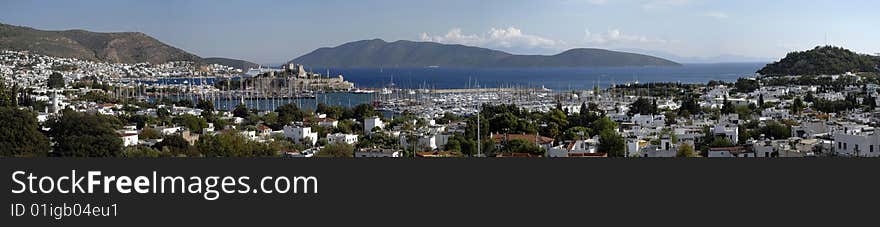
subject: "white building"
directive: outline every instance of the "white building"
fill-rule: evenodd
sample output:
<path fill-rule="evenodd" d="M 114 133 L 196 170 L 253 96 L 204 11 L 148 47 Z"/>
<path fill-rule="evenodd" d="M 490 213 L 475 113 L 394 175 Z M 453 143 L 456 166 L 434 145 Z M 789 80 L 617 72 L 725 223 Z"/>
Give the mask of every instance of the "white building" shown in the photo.
<path fill-rule="evenodd" d="M 338 133 L 334 134 L 327 135 L 328 142 L 332 144 L 339 144 L 343 143 L 353 145 L 357 143 L 358 141 L 358 135 L 353 134 L 349 134 Z"/>
<path fill-rule="evenodd" d="M 330 118 L 323 118 L 318 121 L 318 125 L 324 127 L 336 128 L 338 125 L 338 120 L 337 120 Z"/>
<path fill-rule="evenodd" d="M 591 155 L 598 155 L 597 148 L 598 144 L 598 140 L 594 139 L 589 139 L 587 140 L 578 140 L 570 142 L 566 144 L 560 145 L 552 148 L 547 151 L 547 156 L 552 158 L 557 157 L 591 157 Z"/>
<path fill-rule="evenodd" d="M 871 129 L 871 131 L 852 130 L 842 131 L 836 131 L 832 133 L 832 136 L 834 143 L 832 148 L 835 154 L 842 156 L 859 157 L 880 157 L 880 134 L 878 134 Z"/>
<path fill-rule="evenodd" d="M 312 132 L 311 127 L 291 126 L 284 126 L 283 133 L 286 138 L 292 138 L 295 142 L 299 143 L 303 143 L 304 141 L 308 141 L 310 145 L 314 146 L 318 139 L 318 132 Z"/>
<path fill-rule="evenodd" d="M 727 138 L 731 143 L 736 144 L 739 142 L 738 137 L 739 134 L 737 125 L 730 125 L 718 124 L 713 130 L 713 134 L 716 136 L 723 136 Z"/>
<path fill-rule="evenodd" d="M 119 133 L 119 137 L 122 139 L 124 148 L 125 147 L 134 146 L 138 145 L 139 138 L 138 135 L 137 131 L 127 130 L 120 130 Z"/>
<path fill-rule="evenodd" d="M 182 131 L 182 128 L 180 127 L 160 127 L 155 129 L 162 133 L 160 134 L 167 135 L 173 135 L 178 133 Z"/>
<path fill-rule="evenodd" d="M 207 135 L 209 135 L 214 134 L 215 130 L 214 124 L 212 123 L 208 123 L 208 127 L 203 128 L 202 130 L 202 134 Z"/>
<path fill-rule="evenodd" d="M 756 154 L 752 152 L 747 152 L 744 148 L 740 147 L 728 147 L 726 148 L 711 148 L 708 152 L 708 157 L 711 158 L 755 158 Z"/>
<path fill-rule="evenodd" d="M 240 131 L 239 133 L 241 136 L 246 138 L 250 140 L 256 140 L 258 139 L 256 133 L 256 131 L 249 131 L 245 130 L 247 131 Z"/>
<path fill-rule="evenodd" d="M 371 134 L 373 129 L 377 127 L 381 129 L 384 129 L 385 125 L 379 117 L 372 117 L 364 119 L 364 130 L 365 134 Z"/>
<path fill-rule="evenodd" d="M 664 115 L 646 115 L 636 114 L 631 118 L 633 123 L 640 125 L 638 126 L 647 127 L 661 127 L 665 126 L 666 120 Z"/>
<path fill-rule="evenodd" d="M 426 148 L 431 150 L 435 150 L 439 148 L 437 144 L 437 137 L 433 135 L 413 135 L 418 138 L 416 144 L 416 149 Z M 412 136 L 401 135 L 399 141 L 400 147 L 411 147 L 414 145 L 409 142 L 409 140 Z"/>

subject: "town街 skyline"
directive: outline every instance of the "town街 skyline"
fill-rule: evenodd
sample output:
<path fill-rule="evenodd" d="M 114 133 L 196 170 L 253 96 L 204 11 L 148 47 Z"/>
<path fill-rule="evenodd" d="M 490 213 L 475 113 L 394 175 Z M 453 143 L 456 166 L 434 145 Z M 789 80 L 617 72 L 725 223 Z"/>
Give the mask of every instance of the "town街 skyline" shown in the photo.
<path fill-rule="evenodd" d="M 371 39 L 427 41 L 483 47 L 519 54 L 555 54 L 567 49 L 587 47 L 644 53 L 684 62 L 716 61 L 777 60 L 789 52 L 827 44 L 846 47 L 861 53 L 872 54 L 880 50 L 880 45 L 873 42 L 880 34 L 864 26 L 875 17 L 871 9 L 879 3 L 872 1 L 750 1 L 657 0 L 463 1 L 411 1 L 389 0 L 367 1 L 241 1 L 219 2 L 195 1 L 8 1 L 0 11 L 0 22 L 49 30 L 83 29 L 102 32 L 136 31 L 145 33 L 172 45 L 202 56 L 220 56 L 248 60 L 260 63 L 282 63 L 321 47 L 330 47 L 357 40 Z"/>

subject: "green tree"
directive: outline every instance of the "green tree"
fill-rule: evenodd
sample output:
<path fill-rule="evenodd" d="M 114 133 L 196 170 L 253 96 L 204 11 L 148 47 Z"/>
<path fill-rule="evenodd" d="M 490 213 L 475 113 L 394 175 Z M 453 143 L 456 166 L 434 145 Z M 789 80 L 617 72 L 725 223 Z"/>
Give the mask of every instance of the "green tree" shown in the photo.
<path fill-rule="evenodd" d="M 215 110 L 214 103 L 209 100 L 203 99 L 201 101 L 200 99 L 196 107 L 196 108 L 200 109 L 204 111 L 208 111 L 212 112 Z"/>
<path fill-rule="evenodd" d="M 182 136 L 178 135 L 169 135 L 165 136 L 161 142 L 157 143 L 153 146 L 156 149 L 162 151 L 167 151 L 175 156 L 180 155 L 184 155 L 188 153 L 190 149 L 190 145 L 188 141 L 185 140 Z"/>
<path fill-rule="evenodd" d="M 525 153 L 542 156 L 545 154 L 546 150 L 536 145 L 534 141 L 528 141 L 520 139 L 508 140 L 501 151 L 507 153 Z"/>
<path fill-rule="evenodd" d="M 765 103 L 764 100 L 764 95 L 762 94 L 760 94 L 757 103 L 758 101 L 757 106 L 759 107 L 763 107 Z"/>
<path fill-rule="evenodd" d="M 639 97 L 636 101 L 631 104 L 630 107 L 629 114 L 632 115 L 638 114 L 645 115 L 651 115 L 659 113 L 657 108 L 656 103 L 646 98 Z"/>
<path fill-rule="evenodd" d="M 770 121 L 760 130 L 767 138 L 776 139 L 785 139 L 791 137 L 791 127 L 787 126 L 774 121 Z"/>
<path fill-rule="evenodd" d="M 162 138 L 162 134 L 157 130 L 153 128 L 149 127 L 144 127 L 139 135 L 139 138 L 142 139 L 157 139 Z"/>
<path fill-rule="evenodd" d="M 517 129 L 518 118 L 510 113 L 502 113 L 504 114 L 499 114 L 489 119 L 488 118 L 490 130 L 497 133 L 511 133 Z"/>
<path fill-rule="evenodd" d="M 65 111 L 61 117 L 52 120 L 47 124 L 51 129 L 49 132 L 50 137 L 54 140 L 54 154 L 64 157 L 116 157 L 121 155 L 122 149 L 122 141 L 115 131 L 111 124 L 106 118 L 93 114 L 70 111 Z"/>
<path fill-rule="evenodd" d="M 332 144 L 326 146 L 322 149 L 315 155 L 318 157 L 342 158 L 349 158 L 354 157 L 354 147 L 351 145 L 343 143 L 338 143 Z"/>
<path fill-rule="evenodd" d="M 734 87 L 737 92 L 746 93 L 750 93 L 755 91 L 759 89 L 760 88 L 758 80 L 746 78 L 740 78 L 735 82 Z"/>
<path fill-rule="evenodd" d="M 156 114 L 159 119 L 162 119 L 162 121 L 166 120 L 171 114 L 171 112 L 166 108 L 159 108 L 156 110 Z"/>
<path fill-rule="evenodd" d="M 192 132 L 197 133 L 201 133 L 202 129 L 208 127 L 207 121 L 203 118 L 189 114 L 183 114 L 185 115 L 180 115 L 173 118 L 172 122 L 176 124 L 184 127 Z"/>
<path fill-rule="evenodd" d="M 134 124 L 137 128 L 145 128 L 148 124 L 152 124 L 155 123 L 155 119 L 152 118 L 146 115 L 135 115 L 128 118 L 128 123 Z"/>
<path fill-rule="evenodd" d="M 682 157 L 686 158 L 693 157 L 698 157 L 698 156 L 695 152 L 694 147 L 688 144 L 684 144 L 680 146 L 677 152 L 676 157 Z"/>
<path fill-rule="evenodd" d="M 572 127 L 565 131 L 563 139 L 568 140 L 577 140 L 586 139 L 590 138 L 590 129 L 585 127 Z"/>
<path fill-rule="evenodd" d="M 723 105 L 721 109 L 721 113 L 724 114 L 731 114 L 736 113 L 736 108 L 734 104 L 728 100 L 727 96 L 725 96 L 723 101 Z"/>
<path fill-rule="evenodd" d="M 552 110 L 551 110 L 547 113 L 545 121 L 549 123 L 553 123 L 557 124 L 560 128 L 566 128 L 569 124 L 569 122 L 566 113 L 559 109 L 554 109 Z"/>
<path fill-rule="evenodd" d="M 608 117 L 604 117 L 597 120 L 592 123 L 593 129 L 594 132 L 599 131 L 597 132 L 608 131 L 616 131 L 617 129 L 617 124 L 609 118 Z"/>
<path fill-rule="evenodd" d="M 876 108 L 876 97 L 873 96 L 869 94 L 863 99 L 863 104 L 868 110 L 872 110 Z"/>
<path fill-rule="evenodd" d="M 626 145 L 625 139 L 614 131 L 606 129 L 600 132 L 598 152 L 607 153 L 611 157 L 625 157 L 626 153 Z"/>
<path fill-rule="evenodd" d="M 450 139 L 450 141 L 449 139 L 444 147 L 444 150 L 449 151 L 461 152 L 462 150 L 461 143 L 460 141 L 456 139 L 454 140 Z"/>
<path fill-rule="evenodd" d="M 241 135 L 238 131 L 232 130 L 215 135 L 205 135 L 201 136 L 195 147 L 199 154 L 208 157 L 276 157 L 281 149 L 280 144 L 275 142 L 269 143 L 262 143 L 250 140 Z"/>
<path fill-rule="evenodd" d="M 100 103 L 108 103 L 113 101 L 113 99 L 110 95 L 103 91 L 95 90 L 93 90 L 86 93 L 86 94 L 79 97 L 79 100 Z"/>
<path fill-rule="evenodd" d="M 307 114 L 298 107 L 294 104 L 286 104 L 276 108 L 275 112 L 278 114 L 278 123 L 284 125 L 289 124 L 293 122 L 302 121 L 305 115 Z"/>
<path fill-rule="evenodd" d="M 235 117 L 246 118 L 250 115 L 250 110 L 243 104 L 238 104 L 233 111 L 233 114 Z"/>
<path fill-rule="evenodd" d="M 367 117 L 379 116 L 377 111 L 376 113 L 374 107 L 368 104 L 361 104 L 356 106 L 352 109 L 352 111 L 351 116 L 346 116 L 346 118 L 351 118 L 359 120 L 361 120 Z"/>
<path fill-rule="evenodd" d="M 50 75 L 47 82 L 47 86 L 50 88 L 55 89 L 60 89 L 65 87 L 65 82 L 62 74 L 55 72 Z"/>
<path fill-rule="evenodd" d="M 17 93 L 17 89 L 7 89 L 4 82 L 0 82 L 0 107 L 13 107 L 17 106 L 18 103 L 15 102 Z"/>
<path fill-rule="evenodd" d="M 679 109 L 679 115 L 685 116 L 689 116 L 695 114 L 700 114 L 702 111 L 700 107 L 695 98 L 689 95 L 682 100 L 682 104 L 680 108 Z"/>
<path fill-rule="evenodd" d="M 731 147 L 735 145 L 727 138 L 722 136 L 717 136 L 712 139 L 711 143 L 708 144 L 708 147 L 712 148 L 725 147 Z"/>
<path fill-rule="evenodd" d="M 143 146 L 134 146 L 130 147 L 125 147 L 122 153 L 122 157 L 131 158 L 156 158 L 161 156 L 161 152 L 155 149 L 149 147 Z"/>
<path fill-rule="evenodd" d="M 812 91 L 808 91 L 804 98 L 804 101 L 807 102 L 811 103 L 814 102 L 815 98 L 815 96 Z"/>
<path fill-rule="evenodd" d="M 50 148 L 48 140 L 39 130 L 39 126 L 35 115 L 31 112 L 24 110 L 20 110 L 14 107 L 0 107 L 0 137 L 0 156 L 4 157 L 23 156 L 27 157 L 40 156 L 46 156 Z"/>
<path fill-rule="evenodd" d="M 805 105 L 804 104 L 800 97 L 796 97 L 793 101 L 792 105 L 791 106 L 791 111 L 796 114 L 801 113 L 803 110 Z"/>

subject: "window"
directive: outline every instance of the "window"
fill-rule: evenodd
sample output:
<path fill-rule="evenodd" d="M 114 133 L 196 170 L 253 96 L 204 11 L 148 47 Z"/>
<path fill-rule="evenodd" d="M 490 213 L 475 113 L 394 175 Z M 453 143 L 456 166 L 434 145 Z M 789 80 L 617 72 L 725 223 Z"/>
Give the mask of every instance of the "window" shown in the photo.
<path fill-rule="evenodd" d="M 847 150 L 847 143 L 844 143 L 843 146 L 843 150 Z"/>
<path fill-rule="evenodd" d="M 874 152 L 874 145 L 869 145 L 869 152 Z"/>

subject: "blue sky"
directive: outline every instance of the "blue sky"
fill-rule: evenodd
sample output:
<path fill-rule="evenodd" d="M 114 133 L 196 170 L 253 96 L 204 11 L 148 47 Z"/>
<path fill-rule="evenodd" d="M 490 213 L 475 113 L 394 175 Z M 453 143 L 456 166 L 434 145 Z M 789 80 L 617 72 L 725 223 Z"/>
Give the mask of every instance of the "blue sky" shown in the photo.
<path fill-rule="evenodd" d="M 86 1 L 0 0 L 0 22 L 52 30 L 77 28 L 95 31 L 141 31 L 167 43 L 205 57 L 218 56 L 243 59 L 263 63 L 284 62 L 320 47 L 334 46 L 351 41 L 376 38 L 388 40 L 418 40 L 479 46 L 523 54 L 553 54 L 569 48 L 588 47 L 612 49 L 635 49 L 667 52 L 682 56 L 706 57 L 726 54 L 770 58 L 779 58 L 789 51 L 806 49 L 826 43 L 846 47 L 862 53 L 880 53 L 880 1 L 870 0 L 738 0 L 406 0 L 319 0 L 279 1 L 267 0 L 245 1 L 221 0 Z"/>

